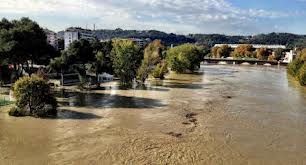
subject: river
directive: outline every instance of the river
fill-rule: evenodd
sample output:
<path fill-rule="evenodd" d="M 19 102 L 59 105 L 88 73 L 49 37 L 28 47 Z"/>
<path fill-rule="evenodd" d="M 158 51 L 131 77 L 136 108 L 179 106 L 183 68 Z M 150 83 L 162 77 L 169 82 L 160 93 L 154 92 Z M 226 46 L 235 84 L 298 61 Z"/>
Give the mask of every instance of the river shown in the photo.
<path fill-rule="evenodd" d="M 57 119 L 37 119 L 29 117 L 17 118 L 9 117 L 6 112 L 10 107 L 1 108 L 0 113 L 0 164 L 94 164 L 215 164 L 242 164 L 259 165 L 264 164 L 271 165 L 306 164 L 306 88 L 299 86 L 297 82 L 287 75 L 286 68 L 280 67 L 216 65 L 203 65 L 198 73 L 181 75 L 171 74 L 163 81 L 151 81 L 144 87 L 135 87 L 129 90 L 119 88 L 116 83 L 105 84 L 103 90 L 97 90 L 89 92 L 82 92 L 68 89 L 57 93 L 60 105 Z"/>

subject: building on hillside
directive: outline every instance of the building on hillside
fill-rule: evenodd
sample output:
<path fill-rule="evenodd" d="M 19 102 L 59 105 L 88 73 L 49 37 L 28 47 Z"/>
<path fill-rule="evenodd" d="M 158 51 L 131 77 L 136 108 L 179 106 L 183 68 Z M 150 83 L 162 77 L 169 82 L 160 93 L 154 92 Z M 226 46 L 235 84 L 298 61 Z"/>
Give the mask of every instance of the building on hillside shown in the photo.
<path fill-rule="evenodd" d="M 286 49 L 286 46 L 282 45 L 271 45 L 255 44 L 249 44 L 253 46 L 253 48 L 257 49 L 260 48 L 274 49 L 278 49 L 278 48 L 282 49 Z M 233 48 L 233 49 L 238 47 L 238 46 L 242 44 L 215 44 L 214 47 L 220 47 L 224 45 L 228 45 L 229 47 Z"/>
<path fill-rule="evenodd" d="M 66 29 L 66 30 L 64 34 L 64 41 L 65 49 L 67 49 L 72 42 L 75 41 L 82 39 L 84 39 L 91 40 L 95 38 L 94 32 L 92 30 L 79 28 L 77 27 L 73 27 Z"/>
<path fill-rule="evenodd" d="M 144 39 L 135 38 L 131 38 L 129 39 L 133 41 L 140 47 L 143 47 L 146 46 L 150 41 L 151 43 L 151 39 L 150 38 Z"/>
<path fill-rule="evenodd" d="M 57 33 L 54 32 L 50 30 L 46 29 L 44 29 L 44 31 L 47 37 L 47 42 L 57 50 L 58 50 L 58 40 Z"/>
<path fill-rule="evenodd" d="M 60 31 L 57 33 L 57 37 L 60 39 L 64 39 L 64 37 L 65 31 Z"/>

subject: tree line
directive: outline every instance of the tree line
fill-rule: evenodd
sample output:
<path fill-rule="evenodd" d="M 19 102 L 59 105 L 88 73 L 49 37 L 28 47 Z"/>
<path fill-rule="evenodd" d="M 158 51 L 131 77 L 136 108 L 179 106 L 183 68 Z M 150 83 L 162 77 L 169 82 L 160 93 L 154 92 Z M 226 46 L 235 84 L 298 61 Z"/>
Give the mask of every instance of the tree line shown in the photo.
<path fill-rule="evenodd" d="M 300 48 L 306 47 L 306 35 L 299 35 L 288 33 L 278 33 L 260 34 L 252 36 L 248 36 L 236 35 L 233 36 L 220 34 L 198 34 L 180 35 L 172 33 L 166 33 L 161 31 L 153 30 L 145 30 L 141 31 L 135 30 L 125 30 L 119 28 L 117 29 L 113 30 L 101 29 L 95 31 L 96 38 L 104 40 L 118 38 L 137 38 L 146 39 L 148 38 L 152 40 L 159 39 L 166 45 L 169 46 L 172 44 L 174 45 L 178 45 L 186 43 L 196 43 L 202 45 L 209 46 L 207 47 L 212 47 L 216 44 L 256 44 L 277 45 L 284 45 L 290 49 L 294 49 L 295 47 Z"/>
<path fill-rule="evenodd" d="M 299 48 L 305 48 L 306 46 L 306 35 L 299 35 L 288 33 L 271 33 L 267 34 L 260 34 L 252 36 L 232 36 L 220 34 L 191 34 L 188 36 L 195 40 L 195 42 L 202 45 L 206 45 L 210 47 L 212 47 L 216 44 L 255 44 L 276 45 L 284 45 L 288 48 L 290 49 Z"/>
<path fill-rule="evenodd" d="M 23 75 L 27 75 L 31 76 L 35 71 L 34 64 L 39 65 L 48 66 L 49 69 L 59 73 L 78 73 L 80 79 L 83 84 L 87 81 L 86 77 L 89 72 L 97 75 L 103 72 L 113 74 L 118 77 L 123 84 L 128 84 L 135 79 L 139 82 L 143 82 L 150 76 L 163 79 L 169 68 L 174 71 L 180 73 L 192 72 L 197 69 L 205 54 L 204 48 L 191 44 L 183 44 L 169 49 L 163 40 L 155 40 L 147 45 L 145 48 L 140 47 L 133 41 L 126 39 L 116 39 L 105 42 L 101 42 L 97 39 L 93 40 L 87 40 L 83 39 L 73 42 L 68 49 L 60 52 L 56 51 L 47 41 L 46 35 L 41 27 L 35 22 L 26 17 L 19 20 L 14 20 L 10 21 L 6 19 L 1 19 L 0 24 L 0 80 L 11 79 L 13 82 Z M 149 31 L 148 33 L 152 34 L 159 33 L 155 31 Z"/>
<path fill-rule="evenodd" d="M 281 60 L 284 50 L 280 48 L 277 49 L 272 52 L 271 50 L 264 48 L 262 48 L 254 49 L 252 45 L 248 44 L 241 44 L 233 50 L 232 49 L 232 48 L 227 45 L 223 45 L 219 47 L 217 46 L 212 48 L 210 56 L 214 58 L 223 58 L 232 57 L 236 59 L 242 58 L 246 58 L 262 60 L 271 60 L 269 61 L 278 60 L 276 61 Z"/>
<path fill-rule="evenodd" d="M 67 50 L 61 52 L 61 56 L 52 59 L 49 66 L 57 72 L 62 73 L 77 72 L 82 84 L 86 83 L 87 79 L 86 78 L 87 73 L 93 73 L 97 75 L 103 72 L 111 73 L 120 79 L 121 85 L 130 85 L 135 79 L 140 83 L 144 83 L 149 76 L 156 78 L 163 79 L 168 72 L 168 68 L 178 73 L 183 73 L 192 72 L 199 68 L 201 62 L 204 56 L 204 53 L 202 48 L 193 44 L 185 44 L 175 47 L 169 49 L 163 44 L 161 40 L 155 40 L 149 44 L 144 48 L 139 47 L 136 43 L 131 40 L 125 39 L 117 39 L 105 42 L 100 42 L 97 40 L 90 41 L 82 39 L 72 43 Z"/>
<path fill-rule="evenodd" d="M 175 34 L 173 33 L 166 33 L 161 31 L 153 30 L 141 30 L 143 31 L 135 30 L 125 30 L 118 28 L 119 29 L 111 30 L 103 29 L 95 30 L 95 36 L 100 40 L 106 40 L 120 38 L 132 38 L 149 39 L 152 41 L 158 39 L 162 41 L 166 46 L 174 45 L 178 45 L 186 43 L 194 43 L 197 41 L 193 38 L 188 36 Z"/>
<path fill-rule="evenodd" d="M 0 22 L 0 80 L 9 79 L 15 80 L 22 75 L 24 71 L 30 75 L 34 72 L 33 67 L 34 64 L 45 65 L 49 63 L 49 59 L 54 57 L 58 55 L 56 51 L 52 46 L 47 43 L 46 36 L 42 28 L 35 22 L 27 18 L 22 18 L 19 20 L 14 20 L 10 21 L 6 19 L 2 19 Z"/>

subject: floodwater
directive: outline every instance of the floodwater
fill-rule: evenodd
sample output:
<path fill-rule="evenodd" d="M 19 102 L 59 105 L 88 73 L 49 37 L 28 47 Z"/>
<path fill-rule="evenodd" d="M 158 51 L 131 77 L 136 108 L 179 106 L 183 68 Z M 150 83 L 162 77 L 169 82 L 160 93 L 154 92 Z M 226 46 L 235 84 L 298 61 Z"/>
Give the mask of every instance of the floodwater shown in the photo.
<path fill-rule="evenodd" d="M 130 90 L 119 89 L 115 83 L 105 84 L 103 90 L 88 92 L 65 90 L 57 92 L 58 100 L 60 105 L 57 119 L 37 119 L 29 117 L 17 118 L 9 117 L 6 112 L 9 107 L 0 109 L 0 164 L 61 164 L 201 164 L 216 165 L 221 164 L 280 165 L 297 164 L 306 165 L 306 89 L 300 86 L 286 74 L 286 68 L 256 66 L 204 65 L 198 74 L 179 75 L 171 74 L 164 81 L 151 81 L 144 87 L 135 87 Z"/>

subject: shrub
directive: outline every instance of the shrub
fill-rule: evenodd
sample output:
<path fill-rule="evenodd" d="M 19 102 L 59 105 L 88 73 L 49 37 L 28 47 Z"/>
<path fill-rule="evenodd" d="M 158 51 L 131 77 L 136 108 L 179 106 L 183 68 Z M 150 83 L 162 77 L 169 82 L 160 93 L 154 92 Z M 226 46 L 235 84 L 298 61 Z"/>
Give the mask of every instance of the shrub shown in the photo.
<path fill-rule="evenodd" d="M 16 106 L 21 109 L 17 112 L 22 112 L 24 115 L 28 115 L 36 117 L 44 117 L 55 116 L 57 112 L 56 110 L 57 106 L 57 102 L 55 98 L 51 92 L 51 89 L 48 83 L 43 79 L 36 76 L 31 76 L 33 77 L 24 77 L 19 79 L 15 84 L 13 88 L 13 91 L 16 98 Z M 17 113 L 16 110 L 12 110 L 11 114 L 16 113 Z"/>
<path fill-rule="evenodd" d="M 164 63 L 158 64 L 157 65 L 154 70 L 153 69 L 152 76 L 155 78 L 164 79 L 165 74 L 169 73 L 168 72 L 168 70 L 166 62 L 162 62 Z"/>
<path fill-rule="evenodd" d="M 9 115 L 12 116 L 18 117 L 23 116 L 25 116 L 25 112 L 24 112 L 18 107 L 12 107 L 9 112 Z"/>
<path fill-rule="evenodd" d="M 294 77 L 298 76 L 299 71 L 302 66 L 303 66 L 303 62 L 302 60 L 298 58 L 299 59 L 296 59 L 289 64 L 288 67 L 288 73 Z"/>
<path fill-rule="evenodd" d="M 299 70 L 297 77 L 299 81 L 300 84 L 304 86 L 305 84 L 306 86 L 306 64 L 303 64 L 303 65 Z"/>

